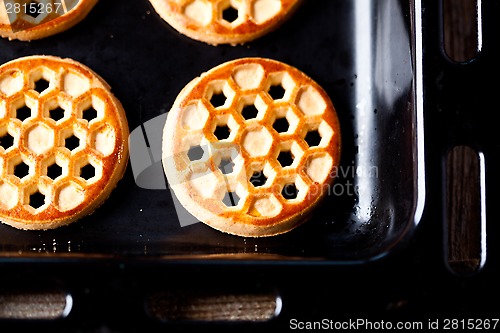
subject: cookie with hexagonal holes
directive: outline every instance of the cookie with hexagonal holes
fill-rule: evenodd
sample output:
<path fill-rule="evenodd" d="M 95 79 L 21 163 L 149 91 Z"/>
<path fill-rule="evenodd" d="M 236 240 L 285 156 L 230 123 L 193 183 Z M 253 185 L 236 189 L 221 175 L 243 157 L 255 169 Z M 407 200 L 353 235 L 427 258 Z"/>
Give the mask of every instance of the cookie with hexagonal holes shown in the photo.
<path fill-rule="evenodd" d="M 62 32 L 74 26 L 84 19 L 99 0 L 0 0 L 0 36 L 11 39 L 15 39 L 27 41 L 45 38 Z"/>
<path fill-rule="evenodd" d="M 291 16 L 302 0 L 197 0 L 149 0 L 158 15 L 179 32 L 189 37 L 212 45 L 225 44 L 242 44 L 260 37 L 275 29 Z"/>
<path fill-rule="evenodd" d="M 341 130 L 335 107 L 327 94 L 316 82 L 296 68 L 284 63 L 264 58 L 242 58 L 219 65 L 190 82 L 179 94 L 167 117 L 163 135 L 163 165 L 170 186 L 181 204 L 197 219 L 222 232 L 247 237 L 271 236 L 288 232 L 307 220 L 313 210 L 326 195 L 334 181 L 341 151 Z"/>
<path fill-rule="evenodd" d="M 106 200 L 123 175 L 128 161 L 128 125 L 122 105 L 112 93 L 106 82 L 86 66 L 73 60 L 49 56 L 30 56 L 13 60 L 0 67 L 0 221 L 17 228 L 38 230 L 51 229 L 71 223 L 92 212 Z"/>

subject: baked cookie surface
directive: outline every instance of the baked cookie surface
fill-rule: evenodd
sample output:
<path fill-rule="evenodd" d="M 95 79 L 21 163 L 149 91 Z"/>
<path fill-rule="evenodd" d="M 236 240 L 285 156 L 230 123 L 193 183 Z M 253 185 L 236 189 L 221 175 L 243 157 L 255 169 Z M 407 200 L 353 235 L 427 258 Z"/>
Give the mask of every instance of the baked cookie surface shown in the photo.
<path fill-rule="evenodd" d="M 85 18 L 99 0 L 14 0 L 0 0 L 0 36 L 11 39 L 15 39 L 27 41 L 45 38 L 62 32 L 76 25 Z"/>
<path fill-rule="evenodd" d="M 275 29 L 289 17 L 300 4 L 301 0 L 181 0 L 150 0 L 155 11 L 169 24 L 179 32 L 193 39 L 214 45 L 223 44 L 242 44 L 258 38 Z"/>
<path fill-rule="evenodd" d="M 336 175 L 335 169 L 340 162 L 341 140 L 340 126 L 335 108 L 325 91 L 307 75 L 288 64 L 265 58 L 242 58 L 225 63 L 213 68 L 192 81 L 181 91 L 168 114 L 163 135 L 163 165 L 169 184 L 181 204 L 197 219 L 218 230 L 231 234 L 248 237 L 257 237 L 277 235 L 291 230 L 305 221 L 316 205 L 327 195 Z"/>
<path fill-rule="evenodd" d="M 30 56 L 13 60 L 0 67 L 0 221 L 20 229 L 51 229 L 71 223 L 92 212 L 105 201 L 124 174 L 128 160 L 128 125 L 123 107 L 110 91 L 110 87 L 93 71 L 79 62 L 52 56 Z"/>

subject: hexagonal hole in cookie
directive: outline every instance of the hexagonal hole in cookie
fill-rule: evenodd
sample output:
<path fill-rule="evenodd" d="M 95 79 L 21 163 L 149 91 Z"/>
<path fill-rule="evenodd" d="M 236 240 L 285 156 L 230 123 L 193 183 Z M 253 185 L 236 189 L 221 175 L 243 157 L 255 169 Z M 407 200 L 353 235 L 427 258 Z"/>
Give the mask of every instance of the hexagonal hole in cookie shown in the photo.
<path fill-rule="evenodd" d="M 222 11 L 222 19 L 227 22 L 229 23 L 233 23 L 234 22 L 238 19 L 239 13 L 238 14 L 238 9 L 233 7 L 234 6 L 229 5 L 227 8 Z"/>
<path fill-rule="evenodd" d="M 102 176 L 102 166 L 99 161 L 95 161 L 92 159 L 88 159 L 84 158 L 80 160 L 75 164 L 75 175 L 83 179 L 88 183 L 93 183 L 99 180 Z"/>
<path fill-rule="evenodd" d="M 49 2 L 49 0 L 33 0 L 26 2 L 22 1 L 23 5 L 20 12 L 22 20 L 26 21 L 30 25 L 36 26 L 40 24 L 44 20 L 47 18 L 52 11 L 48 10 L 44 7 L 44 3 L 46 6 Z"/>
<path fill-rule="evenodd" d="M 281 192 L 281 194 L 284 198 L 286 200 L 292 200 L 297 198 L 298 194 L 298 190 L 295 184 L 296 183 L 287 183 L 289 184 L 285 184 Z"/>
<path fill-rule="evenodd" d="M 28 107 L 26 105 L 16 109 L 16 114 L 15 118 L 18 119 L 23 122 L 24 121 L 29 118 L 32 117 L 32 110 Z"/>
<path fill-rule="evenodd" d="M 218 168 L 222 175 L 224 176 L 232 174 L 237 175 L 241 169 L 243 164 L 243 160 L 237 145 L 233 144 L 227 145 L 219 145 L 211 151 L 212 154 L 211 159 L 216 168 Z"/>
<path fill-rule="evenodd" d="M 302 133 L 304 140 L 308 145 L 310 147 L 323 147 L 327 146 L 331 139 L 334 134 L 334 132 L 328 124 L 323 120 L 319 125 L 315 124 L 307 124 L 304 128 Z"/>
<path fill-rule="evenodd" d="M 258 126 L 255 127 L 247 128 L 242 137 L 242 147 L 249 155 L 254 157 L 267 155 L 271 147 L 273 142 L 273 138 L 266 127 Z"/>
<path fill-rule="evenodd" d="M 19 156 L 14 156 L 12 157 L 6 161 L 7 171 L 7 175 L 11 175 L 15 176 L 19 179 L 21 180 L 29 175 L 30 171 L 30 167 L 29 165 L 30 163 Z"/>
<path fill-rule="evenodd" d="M 273 127 L 277 133 L 282 134 L 287 134 L 294 133 L 299 126 L 300 120 L 290 107 L 286 107 L 282 108 L 281 107 L 274 110 L 274 114 L 273 116 L 274 120 L 272 122 Z"/>
<path fill-rule="evenodd" d="M 80 177 L 88 181 L 96 176 L 96 170 L 94 166 L 92 164 L 88 163 L 80 168 Z"/>
<path fill-rule="evenodd" d="M 105 112 L 106 108 L 106 103 L 97 96 L 91 95 L 93 96 L 86 96 L 83 101 L 80 102 L 76 107 L 76 114 L 78 119 L 82 119 L 87 121 L 88 123 L 104 119 Z"/>
<path fill-rule="evenodd" d="M 223 140 L 228 139 L 231 133 L 231 132 L 230 128 L 227 125 L 221 124 L 217 125 L 216 126 L 214 132 L 215 137 L 219 140 Z"/>
<path fill-rule="evenodd" d="M 14 137 L 10 134 L 6 127 L 2 127 L 4 126 L 0 127 L 0 147 L 4 149 L 2 150 L 7 150 L 13 147 L 15 142 L 15 141 Z"/>
<path fill-rule="evenodd" d="M 240 98 L 238 102 L 237 110 L 245 120 L 262 119 L 264 115 L 268 108 L 267 104 L 264 101 L 259 95 L 255 96 L 256 95 L 245 95 Z"/>
<path fill-rule="evenodd" d="M 57 107 L 49 111 L 49 118 L 52 119 L 57 122 L 65 117 L 65 115 L 66 111 L 62 108 L 59 106 L 57 106 Z"/>
<path fill-rule="evenodd" d="M 249 180 L 249 181 L 254 187 L 258 187 L 265 186 L 268 179 L 268 178 L 263 171 L 264 170 L 255 170 L 257 171 L 253 171 Z"/>
<path fill-rule="evenodd" d="M 285 150 L 284 151 L 280 151 L 277 158 L 278 161 L 282 167 L 287 167 L 292 165 L 294 160 L 294 157 L 291 151 Z"/>
<path fill-rule="evenodd" d="M 33 118 L 36 114 L 36 107 L 37 109 L 36 101 L 28 95 L 26 95 L 16 99 L 9 103 L 6 103 L 6 114 L 12 118 L 17 119 L 22 122 L 26 121 L 28 119 Z"/>
<path fill-rule="evenodd" d="M 275 131 L 280 134 L 285 133 L 291 133 L 291 122 L 295 125 L 294 127 L 295 127 L 298 120 L 294 119 L 291 121 L 288 118 L 286 114 L 286 110 L 284 111 L 281 110 L 276 112 L 275 117 L 272 123 L 272 125 Z M 292 111 L 290 114 L 293 115 Z"/>
<path fill-rule="evenodd" d="M 35 209 L 38 209 L 45 205 L 46 196 L 38 190 L 33 193 L 29 195 L 29 200 L 28 205 Z"/>
<path fill-rule="evenodd" d="M 85 144 L 85 140 L 86 134 L 85 132 L 76 128 L 68 128 L 61 131 L 61 146 L 67 148 L 71 153 L 75 153 L 80 150 L 84 148 Z"/>
<path fill-rule="evenodd" d="M 273 178 L 275 177 L 276 173 L 267 161 L 264 165 L 261 163 L 255 163 L 251 164 L 247 171 L 247 178 L 250 183 L 254 188 L 265 187 L 269 186 L 272 182 Z"/>
<path fill-rule="evenodd" d="M 215 137 L 220 141 L 224 140 L 228 141 L 233 140 L 238 130 L 239 126 L 232 115 L 228 114 L 224 115 L 218 116 L 216 117 L 212 126 L 212 130 Z"/>
<path fill-rule="evenodd" d="M 70 135 L 64 139 L 64 145 L 68 150 L 73 151 L 77 149 L 80 145 L 80 138 L 73 134 Z"/>
<path fill-rule="evenodd" d="M 298 176 L 294 177 L 288 177 L 280 181 L 283 183 L 280 194 L 288 202 L 301 202 L 305 196 L 307 191 L 307 186 L 303 180 Z"/>
<path fill-rule="evenodd" d="M 254 104 L 249 104 L 251 105 L 246 105 L 242 108 L 241 113 L 244 119 L 247 120 L 253 119 L 257 118 L 258 113 L 258 109 L 256 108 Z"/>
<path fill-rule="evenodd" d="M 54 163 L 48 166 L 47 169 L 47 175 L 50 179 L 54 180 L 63 175 L 63 170 L 61 166 L 55 162 Z"/>
<path fill-rule="evenodd" d="M 310 129 L 304 138 L 304 139 L 310 148 L 311 147 L 319 146 L 322 138 L 317 129 Z"/>
<path fill-rule="evenodd" d="M 279 84 L 271 85 L 268 91 L 268 93 L 274 101 L 275 100 L 280 100 L 284 98 L 286 91 L 282 85 L 281 83 Z"/>
<path fill-rule="evenodd" d="M 192 162 L 202 160 L 205 154 L 205 150 L 199 145 L 193 145 L 195 146 L 191 146 L 187 152 L 188 159 Z"/>
<path fill-rule="evenodd" d="M 18 179 L 23 180 L 29 176 L 31 176 L 30 175 L 32 171 L 31 163 L 27 160 L 22 159 L 20 156 L 16 156 L 7 161 L 7 170 L 8 174 L 16 176 Z"/>
<path fill-rule="evenodd" d="M 44 188 L 40 187 L 34 184 L 24 189 L 22 196 L 22 203 L 25 209 L 33 214 L 36 214 L 45 209 L 49 204 L 50 199 L 47 198 L 47 194 Z"/>
<path fill-rule="evenodd" d="M 285 118 L 287 117 L 282 117 L 280 118 L 276 118 L 273 123 L 273 128 L 279 133 L 285 133 L 289 131 L 290 126 L 289 121 Z"/>
<path fill-rule="evenodd" d="M 205 97 L 214 108 L 223 108 L 227 107 L 231 104 L 235 94 L 234 90 L 230 86 L 226 81 L 222 80 L 218 80 L 208 83 L 207 89 L 205 93 Z"/>
<path fill-rule="evenodd" d="M 82 118 L 87 121 L 90 122 L 95 119 L 97 119 L 98 114 L 96 110 L 95 110 L 93 106 L 89 106 L 89 107 L 83 110 L 82 113 Z"/>
<path fill-rule="evenodd" d="M 180 167 L 184 169 L 188 168 L 193 172 L 204 172 L 209 167 L 211 155 L 212 147 L 210 142 L 208 142 L 202 133 L 196 133 L 198 134 L 184 136 L 180 141 L 179 146 L 172 156 L 165 156 L 164 161 L 165 165 L 171 165 L 171 167 Z"/>
<path fill-rule="evenodd" d="M 34 90 L 41 94 L 50 87 L 50 82 L 43 78 L 39 78 L 34 84 Z"/>
<path fill-rule="evenodd" d="M 213 94 L 210 99 L 210 102 L 214 108 L 222 107 L 225 105 L 227 98 L 222 92 L 217 92 Z"/>
<path fill-rule="evenodd" d="M 231 158 L 225 157 L 224 158 L 223 157 L 218 165 L 218 169 L 225 175 L 233 173 L 235 165 L 235 164 Z"/>
<path fill-rule="evenodd" d="M 29 174 L 29 169 L 30 171 L 29 165 L 27 165 L 24 161 L 20 161 L 19 163 L 14 166 L 14 169 L 13 174 L 20 179 L 22 179 L 28 176 Z"/>
<path fill-rule="evenodd" d="M 245 203 L 248 193 L 245 187 L 238 183 L 232 183 L 227 181 L 218 184 L 217 192 L 217 196 L 219 200 L 220 200 L 224 207 L 228 208 L 241 209 Z"/>
<path fill-rule="evenodd" d="M 304 153 L 302 149 L 297 142 L 293 141 L 287 141 L 281 143 L 278 147 L 276 158 L 278 162 L 283 168 L 288 167 L 296 167 L 298 164 L 301 158 Z"/>
<path fill-rule="evenodd" d="M 229 25 L 234 26 L 240 23 L 239 16 L 239 11 L 240 3 L 236 1 L 228 0 L 222 0 L 218 5 L 217 12 L 218 10 L 218 19 L 221 23 Z"/>
<path fill-rule="evenodd" d="M 59 101 L 57 97 L 46 100 L 42 106 L 42 113 L 44 118 L 53 120 L 56 123 L 60 123 L 69 118 L 71 112 L 66 110 L 71 110 L 71 106 L 69 102 L 63 100 Z"/>
<path fill-rule="evenodd" d="M 46 176 L 52 180 L 55 180 L 68 174 L 68 162 L 55 156 L 50 156 L 42 162 L 42 175 Z"/>
<path fill-rule="evenodd" d="M 31 1 L 27 3 L 26 3 L 24 8 L 25 10 L 25 14 L 35 19 L 39 16 L 44 12 L 44 4 L 36 1 Z"/>
<path fill-rule="evenodd" d="M 27 210 L 34 214 L 38 213 L 44 209 L 48 206 L 50 200 L 47 196 L 47 192 L 41 187 L 36 185 L 32 185 L 27 188 L 24 191 L 23 204 Z"/>
<path fill-rule="evenodd" d="M 205 26 L 211 23 L 212 19 L 212 4 L 205 0 L 194 0 L 189 2 L 184 6 L 183 11 L 184 15 L 194 22 L 200 26 Z"/>
<path fill-rule="evenodd" d="M 257 0 L 253 2 L 251 9 L 251 16 L 253 21 L 258 24 L 262 24 L 276 16 L 280 12 L 282 7 L 281 0 Z"/>
<path fill-rule="evenodd" d="M 0 92 L 7 96 L 11 96 L 21 91 L 24 85 L 24 81 L 22 73 L 18 71 L 14 71 L 4 75 L 0 77 Z"/>
<path fill-rule="evenodd" d="M 291 76 L 286 72 L 275 72 L 268 75 L 267 83 L 266 86 L 266 90 L 268 94 L 272 99 L 276 101 L 289 100 L 294 89 L 296 85 Z"/>
<path fill-rule="evenodd" d="M 34 70 L 30 73 L 29 80 L 29 87 L 36 92 L 41 95 L 49 92 L 52 88 L 51 81 L 55 79 L 55 72 L 45 67 L 39 67 Z"/>
<path fill-rule="evenodd" d="M 229 192 L 226 192 L 223 199 L 222 200 L 223 204 L 227 207 L 235 207 L 239 204 L 240 200 L 240 198 L 236 192 L 232 191 L 227 191 Z"/>

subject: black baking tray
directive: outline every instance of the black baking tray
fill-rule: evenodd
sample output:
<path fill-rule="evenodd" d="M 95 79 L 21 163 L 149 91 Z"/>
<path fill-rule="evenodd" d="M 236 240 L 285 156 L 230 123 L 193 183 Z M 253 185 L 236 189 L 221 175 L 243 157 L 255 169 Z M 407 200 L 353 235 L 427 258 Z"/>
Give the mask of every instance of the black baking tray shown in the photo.
<path fill-rule="evenodd" d="M 432 316 L 451 314 L 495 314 L 499 307 L 487 307 L 485 300 L 494 298 L 494 282 L 498 275 L 489 263 L 498 261 L 497 249 L 492 244 L 487 262 L 480 275 L 463 279 L 449 272 L 444 263 L 442 182 L 442 155 L 455 143 L 468 143 L 487 151 L 487 171 L 497 165 L 498 143 L 489 144 L 490 134 L 480 129 L 492 125 L 483 119 L 470 118 L 465 111 L 457 117 L 446 109 L 457 84 L 442 77 L 458 77 L 456 66 L 443 57 L 439 0 L 309 0 L 280 28 L 251 43 L 236 46 L 222 45 L 215 47 L 182 36 L 160 19 L 147 0 L 112 1 L 101 0 L 85 20 L 70 30 L 44 40 L 28 42 L 0 40 L 0 63 L 25 55 L 44 54 L 73 58 L 92 68 L 108 82 L 125 109 L 132 134 L 146 133 L 145 145 L 154 155 L 161 138 L 149 135 L 144 125 L 164 118 L 178 93 L 192 78 L 225 61 L 248 56 L 268 57 L 293 65 L 313 78 L 327 91 L 337 109 L 342 131 L 342 156 L 337 189 L 315 213 L 311 220 L 285 235 L 255 239 L 226 235 L 200 223 L 181 226 L 174 199 L 161 173 L 161 161 L 152 158 L 151 167 L 138 174 L 134 170 L 133 156 L 124 177 L 110 197 L 96 212 L 66 227 L 48 231 L 20 231 L 4 225 L 0 226 L 0 268 L 4 284 L 41 286 L 54 285 L 73 294 L 74 310 L 67 319 L 55 323 L 65 331 L 75 327 L 98 328 L 111 323 L 123 331 L 136 331 L 137 327 L 163 330 L 166 326 L 152 324 L 144 312 L 143 301 L 148 293 L 164 288 L 242 288 L 277 290 L 283 302 L 282 313 L 267 325 L 286 330 L 290 318 L 319 320 L 336 315 L 339 320 L 374 315 L 376 319 L 399 317 L 427 320 Z M 473 88 L 472 105 L 485 105 L 484 96 L 492 91 L 481 80 L 497 49 L 485 42 L 486 60 L 466 76 L 480 83 Z M 492 12 L 483 16 L 486 23 L 499 6 L 484 0 Z M 158 180 L 160 189 L 148 188 L 149 180 Z M 488 226 L 489 237 L 494 240 L 495 226 Z M 488 200 L 494 200 L 496 193 L 488 193 Z M 109 308 L 119 309 L 113 315 Z M 176 324 L 166 323 L 172 330 Z"/>
<path fill-rule="evenodd" d="M 104 256 L 127 255 L 195 258 L 208 255 L 252 254 L 256 259 L 272 257 L 352 261 L 365 260 L 384 254 L 412 229 L 419 220 L 417 207 L 424 196 L 416 178 L 419 168 L 418 112 L 415 101 L 411 5 L 406 1 L 355 3 L 348 1 L 306 1 L 294 17 L 273 33 L 247 45 L 215 47 L 191 40 L 173 30 L 154 11 L 148 1 L 130 1 L 125 5 L 111 1 L 101 1 L 83 22 L 69 31 L 47 39 L 28 43 L 2 40 L 0 61 L 4 62 L 24 55 L 46 54 L 72 58 L 92 68 L 106 80 L 125 108 L 131 133 L 129 169 L 107 202 L 93 214 L 67 227 L 43 232 L 27 232 L 0 225 L 0 248 L 5 255 L 12 253 L 19 257 L 41 254 L 83 256 L 90 253 Z M 162 124 L 176 96 L 190 80 L 218 64 L 232 59 L 251 56 L 266 57 L 282 61 L 301 69 L 324 87 L 336 106 L 342 126 L 343 149 L 339 177 L 324 205 L 317 209 L 311 221 L 286 235 L 263 239 L 251 239 L 223 234 L 200 223 L 184 225 L 165 180 L 161 167 L 161 130 L 148 131 L 148 124 Z M 151 150 L 151 167 L 137 170 L 146 150 Z M 163 184 L 164 188 L 153 189 L 147 184 Z"/>

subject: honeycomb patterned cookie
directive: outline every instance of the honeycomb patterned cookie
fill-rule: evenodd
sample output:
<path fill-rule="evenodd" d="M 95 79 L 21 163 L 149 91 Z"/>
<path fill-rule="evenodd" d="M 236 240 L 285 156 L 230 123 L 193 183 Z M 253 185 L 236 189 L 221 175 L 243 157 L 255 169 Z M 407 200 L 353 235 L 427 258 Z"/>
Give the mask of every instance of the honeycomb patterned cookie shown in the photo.
<path fill-rule="evenodd" d="M 193 80 L 181 91 L 167 117 L 163 137 L 163 165 L 169 184 L 182 205 L 197 219 L 222 232 L 247 237 L 256 237 L 277 235 L 291 230 L 305 221 L 314 208 L 327 193 L 335 177 L 335 169 L 340 161 L 341 141 L 340 126 L 335 108 L 325 91 L 309 77 L 299 70 L 282 62 L 263 58 L 242 58 L 219 65 Z"/>
<path fill-rule="evenodd" d="M 294 12 L 302 0 L 150 0 L 155 11 L 168 23 L 179 32 L 189 37 L 212 45 L 225 44 L 242 44 L 258 38 L 276 28 Z"/>
<path fill-rule="evenodd" d="M 72 222 L 92 212 L 104 202 L 123 175 L 128 161 L 128 126 L 122 106 L 112 94 L 108 85 L 89 68 L 73 60 L 49 56 L 31 56 L 17 59 L 0 66 L 0 221 L 20 229 L 52 229 Z"/>
<path fill-rule="evenodd" d="M 45 38 L 62 32 L 72 27 L 77 24 L 85 18 L 99 0 L 0 0 L 0 36 L 11 40 L 15 39 L 27 41 Z"/>

